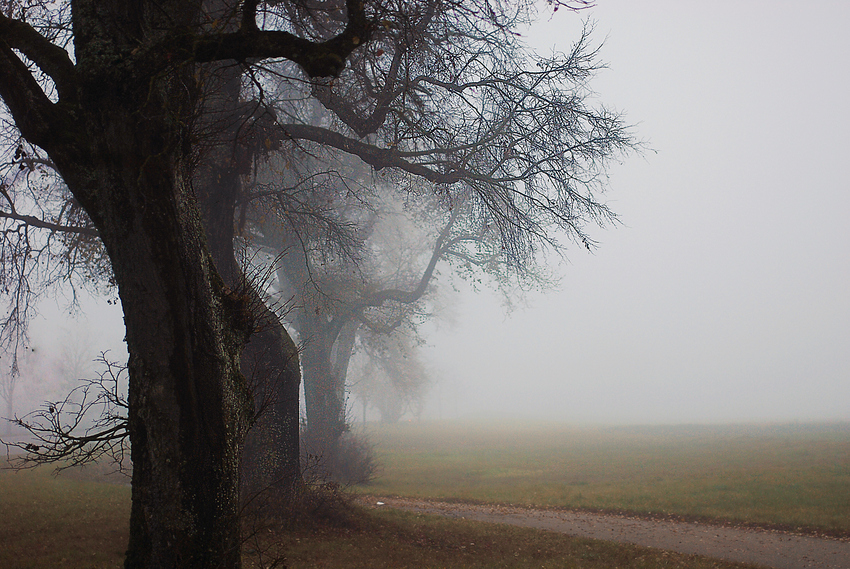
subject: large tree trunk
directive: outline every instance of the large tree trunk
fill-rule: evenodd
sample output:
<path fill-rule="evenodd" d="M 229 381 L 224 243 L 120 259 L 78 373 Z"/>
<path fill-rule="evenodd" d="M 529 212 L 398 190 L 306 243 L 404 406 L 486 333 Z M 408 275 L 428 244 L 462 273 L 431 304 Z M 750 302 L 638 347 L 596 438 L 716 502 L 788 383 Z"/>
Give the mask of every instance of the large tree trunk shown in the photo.
<path fill-rule="evenodd" d="M 125 567 L 239 567 L 238 495 L 240 444 L 252 410 L 246 383 L 240 371 L 240 351 L 249 331 L 242 320 L 243 302 L 224 286 L 206 249 L 203 228 L 179 165 L 139 149 L 138 138 L 128 131 L 125 143 L 112 140 L 113 153 L 124 167 L 115 173 L 113 164 L 103 164 L 94 174 L 102 196 L 115 193 L 101 200 L 95 222 L 109 253 L 123 306 L 129 355 L 129 417 L 133 467 L 133 498 L 130 539 Z M 143 164 L 134 163 L 138 154 L 147 158 Z M 133 124 L 129 112 L 124 118 L 126 124 Z"/>
<path fill-rule="evenodd" d="M 260 492 L 268 491 L 276 501 L 286 501 L 300 489 L 301 481 L 299 432 L 299 391 L 301 374 L 297 347 L 274 313 L 263 305 L 258 320 L 261 327 L 254 335 L 243 351 L 242 368 L 247 376 L 254 400 L 256 412 L 255 419 L 248 433 L 243 450 L 243 501 L 250 500 Z"/>
<path fill-rule="evenodd" d="M 368 40 L 371 25 L 362 3 L 348 2 L 348 26 L 328 42 L 312 43 L 281 32 L 260 31 L 256 24 L 257 2 L 212 2 L 233 21 L 238 20 L 240 33 L 199 33 L 205 27 L 214 28 L 223 22 L 205 11 L 205 2 L 75 0 L 53 21 L 49 17 L 35 28 L 7 13 L 0 20 L 0 95 L 24 138 L 46 151 L 71 192 L 91 218 L 108 253 L 124 312 L 129 360 L 129 428 L 133 466 L 132 509 L 126 567 L 237 568 L 240 564 L 238 507 L 240 446 L 253 412 L 253 399 L 241 369 L 242 347 L 256 327 L 251 296 L 224 284 L 210 253 L 191 183 L 196 159 L 205 142 L 195 127 L 204 90 L 194 73 L 194 62 L 234 58 L 287 57 L 301 64 L 310 76 L 338 75 L 351 51 Z M 64 51 L 69 35 L 73 38 L 73 59 Z M 281 367 L 292 373 L 291 360 Z"/>
<path fill-rule="evenodd" d="M 80 105 L 83 113 L 67 132 L 55 133 L 60 142 L 47 147 L 68 186 L 90 215 L 109 254 L 124 313 L 129 361 L 129 424 L 133 467 L 130 536 L 125 567 L 163 567 L 232 568 L 241 566 L 238 509 L 240 446 L 253 409 L 248 387 L 240 369 L 241 350 L 251 330 L 244 318 L 245 301 L 225 286 L 207 249 L 205 233 L 191 188 L 192 168 L 184 144 L 191 118 L 191 103 L 177 95 L 184 86 L 175 78 L 114 83 L 95 74 L 85 86 Z M 101 56 L 77 51 L 82 60 Z"/>
<path fill-rule="evenodd" d="M 343 398 L 339 391 L 339 386 L 333 370 L 332 353 L 335 334 L 327 334 L 327 323 L 320 322 L 323 316 L 312 314 L 310 310 L 302 310 L 298 320 L 299 324 L 298 328 L 302 341 L 302 361 L 307 422 L 304 438 L 305 449 L 308 453 L 318 456 L 322 456 L 331 468 L 337 442 L 346 429 L 344 417 Z"/>
<path fill-rule="evenodd" d="M 160 223 L 145 218 L 139 232 L 133 232 L 136 255 L 126 259 L 116 252 L 111 255 L 127 324 L 130 382 L 129 403 L 133 469 L 133 506 L 131 516 L 131 536 L 125 567 L 239 567 L 238 491 L 240 446 L 251 410 L 247 386 L 240 370 L 240 349 L 247 330 L 238 329 L 240 300 L 230 298 L 205 251 L 200 223 Z M 171 224 L 180 228 L 169 236 L 173 251 L 158 247 Z M 188 216 L 177 214 L 177 207 L 173 222 Z"/>
<path fill-rule="evenodd" d="M 236 258 L 234 246 L 236 204 L 242 194 L 242 179 L 250 170 L 252 154 L 253 128 L 255 105 L 240 102 L 242 71 L 235 61 L 204 66 L 203 70 L 208 94 L 204 97 L 203 118 L 207 150 L 201 155 L 194 181 L 212 255 L 225 283 L 233 293 L 244 299 L 254 331 L 243 351 L 241 365 L 254 399 L 254 416 L 242 454 L 243 502 L 256 502 L 258 492 L 270 492 L 278 500 L 287 500 L 297 489 L 301 480 L 299 441 L 299 400 L 300 372 L 297 348 L 274 312 L 267 305 L 257 287 L 263 286 L 245 275 Z"/>

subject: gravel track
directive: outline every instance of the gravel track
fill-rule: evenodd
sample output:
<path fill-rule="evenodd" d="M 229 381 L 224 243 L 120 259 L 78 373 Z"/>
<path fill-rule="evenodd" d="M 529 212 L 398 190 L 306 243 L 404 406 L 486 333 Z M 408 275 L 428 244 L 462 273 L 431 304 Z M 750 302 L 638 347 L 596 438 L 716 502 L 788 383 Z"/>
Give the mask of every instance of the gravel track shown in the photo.
<path fill-rule="evenodd" d="M 565 533 L 573 536 L 633 544 L 670 551 L 707 556 L 728 561 L 757 564 L 777 569 L 850 569 L 850 540 L 812 537 L 774 530 L 733 527 L 703 523 L 642 519 L 622 515 L 567 511 L 539 510 L 513 507 L 448 503 L 413 499 L 368 497 L 363 499 L 363 504 L 370 507 L 388 507 L 455 518 L 516 525 Z"/>

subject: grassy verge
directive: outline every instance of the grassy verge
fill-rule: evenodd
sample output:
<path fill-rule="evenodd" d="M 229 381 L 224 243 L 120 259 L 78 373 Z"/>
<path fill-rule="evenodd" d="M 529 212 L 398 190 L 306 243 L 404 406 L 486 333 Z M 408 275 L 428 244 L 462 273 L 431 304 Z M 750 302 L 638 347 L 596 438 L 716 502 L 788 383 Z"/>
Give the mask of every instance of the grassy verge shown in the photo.
<path fill-rule="evenodd" d="M 339 567 L 350 569 L 379 569 L 430 568 L 453 569 L 497 568 L 646 569 L 745 569 L 752 566 L 722 562 L 706 558 L 599 541 L 572 538 L 556 533 L 492 524 L 443 519 L 438 517 L 390 510 L 364 512 L 358 528 L 343 530 L 320 530 L 289 534 L 279 542 L 279 547 L 286 552 L 287 566 L 295 569 Z M 246 567 L 257 567 L 255 558 L 247 556 Z"/>
<path fill-rule="evenodd" d="M 850 532 L 850 424 L 821 425 L 576 428 L 554 425 L 410 424 L 372 427 L 371 433 L 383 469 L 374 484 L 356 489 L 365 493 L 553 507 L 601 509 L 725 519 L 749 523 L 811 528 L 840 533 Z"/>
<path fill-rule="evenodd" d="M 267 527 L 257 539 L 249 541 L 245 548 L 244 563 L 249 568 L 269 567 L 272 559 L 285 556 L 287 566 L 294 569 L 319 567 L 372 568 L 533 568 L 630 569 L 740 569 L 744 566 L 636 547 L 572 538 L 558 534 L 527 529 L 450 520 L 404 512 L 361 510 L 355 511 L 356 523 L 350 527 L 317 526 L 287 531 Z M 54 478 L 46 468 L 17 473 L 0 470 L 0 567 L 11 569 L 74 568 L 101 569 L 121 567 L 126 546 L 129 510 L 129 487 L 91 482 L 64 477 Z"/>

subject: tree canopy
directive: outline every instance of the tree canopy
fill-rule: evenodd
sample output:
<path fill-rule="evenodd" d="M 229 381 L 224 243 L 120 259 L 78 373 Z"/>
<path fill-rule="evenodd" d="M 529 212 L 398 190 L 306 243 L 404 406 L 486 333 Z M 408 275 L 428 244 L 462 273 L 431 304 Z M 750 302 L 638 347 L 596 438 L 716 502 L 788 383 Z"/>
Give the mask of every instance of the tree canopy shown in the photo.
<path fill-rule="evenodd" d="M 235 258 L 234 248 L 250 165 L 271 151 L 338 152 L 356 156 L 382 180 L 416 195 L 436 196 L 447 210 L 468 203 L 470 219 L 487 220 L 504 258 L 517 270 L 528 264 L 540 246 L 558 245 L 563 235 L 590 247 L 586 224 L 614 219 L 608 207 L 597 199 L 607 160 L 633 143 L 618 114 L 588 105 L 586 81 L 599 66 L 585 32 L 569 53 L 540 58 L 524 49 L 515 29 L 535 14 L 532 2 L 420 0 L 416 2 L 171 0 L 41 2 L 9 0 L 0 5 L 0 97 L 7 112 L 2 197 L 4 286 L 18 312 L 7 326 L 26 320 L 21 308 L 34 252 L 76 251 L 92 267 L 107 267 L 124 311 L 129 359 L 128 425 L 133 465 L 133 504 L 126 567 L 236 567 L 240 564 L 238 527 L 240 467 L 248 431 L 266 433 L 247 447 L 271 440 L 284 458 L 259 460 L 268 468 L 286 462 L 271 478 L 297 478 L 297 358 L 290 338 Z M 262 431 L 258 409 L 269 402 L 275 420 Z M 317 101 L 328 112 L 318 121 L 310 120 Z M 255 383 L 249 370 L 260 370 L 265 380 Z M 103 247 L 85 248 L 95 235 Z M 581 2 L 549 4 L 576 8 Z M 78 268 L 75 256 L 64 267 Z"/>

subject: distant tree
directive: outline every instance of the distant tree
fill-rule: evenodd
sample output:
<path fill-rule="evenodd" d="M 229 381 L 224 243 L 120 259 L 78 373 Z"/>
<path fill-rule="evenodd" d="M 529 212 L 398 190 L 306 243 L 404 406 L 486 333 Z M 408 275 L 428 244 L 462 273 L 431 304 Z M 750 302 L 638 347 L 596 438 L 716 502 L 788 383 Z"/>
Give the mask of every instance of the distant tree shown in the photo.
<path fill-rule="evenodd" d="M 346 377 L 358 330 L 374 335 L 391 333 L 402 328 L 413 329 L 424 316 L 425 303 L 440 261 L 456 257 L 466 262 L 476 261 L 473 246 L 479 255 L 488 246 L 498 248 L 498 239 L 483 226 L 484 220 L 468 216 L 463 222 L 465 206 L 459 197 L 452 211 L 447 211 L 437 202 L 421 199 L 405 203 L 405 196 L 380 185 L 353 192 L 359 182 L 342 178 L 339 167 L 329 169 L 313 168 L 314 176 L 293 174 L 294 179 L 310 180 L 288 191 L 284 182 L 258 184 L 258 199 L 248 217 L 246 240 L 270 256 L 277 271 L 277 294 L 292 303 L 288 321 L 300 338 L 306 402 L 307 424 L 304 436 L 310 452 L 323 456 L 325 467 L 332 471 L 336 466 L 337 443 L 348 428 L 345 415 Z M 492 251 L 485 258 L 497 266 Z"/>
<path fill-rule="evenodd" d="M 472 234 L 453 243 L 469 247 L 452 258 L 456 268 L 470 275 L 486 269 L 500 285 L 532 280 L 547 271 L 535 262 L 541 248 L 561 249 L 566 238 L 593 248 L 586 224 L 614 221 L 614 214 L 595 197 L 605 182 L 605 164 L 619 152 L 633 148 L 633 140 L 618 114 L 589 104 L 587 81 L 599 67 L 586 29 L 569 53 L 540 58 L 524 48 L 515 30 L 530 17 L 529 5 L 489 4 L 480 12 L 470 4 L 446 5 L 427 0 L 406 10 L 404 17 L 388 17 L 367 46 L 353 55 L 351 65 L 335 81 L 300 82 L 285 62 L 274 67 L 278 81 L 253 84 L 277 120 L 265 133 L 267 146 L 280 146 L 280 158 L 269 163 L 280 176 L 277 184 L 263 175 L 260 194 L 280 203 L 255 211 L 266 228 L 260 231 L 281 267 L 293 269 L 279 281 L 313 289 L 309 298 L 297 299 L 303 348 L 302 354 L 308 422 L 321 448 L 330 448 L 343 431 L 344 369 L 356 329 L 369 314 L 393 311 L 402 297 L 416 301 L 423 293 L 416 285 L 408 289 L 392 287 L 390 297 L 358 282 L 358 271 L 350 268 L 364 231 L 345 231 L 345 226 L 368 226 L 368 211 L 343 220 L 343 229 L 333 228 L 335 203 L 347 212 L 369 201 L 370 187 L 388 186 L 407 193 L 412 201 L 429 194 L 441 197 L 439 208 L 446 212 L 463 205 L 460 227 Z M 373 181 L 353 180 L 346 165 L 341 173 L 339 153 L 357 157 L 376 171 Z M 277 245 L 268 243 L 271 214 L 283 221 Z M 341 292 L 343 285 L 367 291 L 352 307 Z M 322 21 L 305 20 L 309 33 L 321 34 Z M 251 226 L 251 209 L 246 205 L 240 218 Z M 312 241 L 304 228 L 313 223 L 313 235 L 329 230 Z M 330 284 L 323 275 L 339 274 L 339 284 Z M 330 258 L 350 264 L 348 269 L 332 265 Z M 310 264 L 316 261 L 325 272 Z"/>
<path fill-rule="evenodd" d="M 98 353 L 93 344 L 91 336 L 86 333 L 85 329 L 77 329 L 73 330 L 63 330 L 58 351 L 54 356 L 63 381 L 70 383 L 90 377 L 93 368 L 93 364 L 98 357 Z"/>
<path fill-rule="evenodd" d="M 0 366 L 0 398 L 4 403 L 4 412 L 0 419 L 3 424 L 3 432 L 11 435 L 14 415 L 14 402 L 15 390 L 20 378 L 20 373 L 17 362 L 17 354 L 15 354 L 14 361 L 9 364 Z"/>
<path fill-rule="evenodd" d="M 355 367 L 354 375 L 349 382 L 351 393 L 359 399 L 362 405 L 364 422 L 368 406 L 378 410 L 383 423 L 397 423 L 406 412 L 417 418 L 421 413 L 427 387 L 430 382 L 429 377 L 414 341 L 409 334 L 377 335 L 366 332 L 361 337 L 355 357 L 358 361 Z"/>

